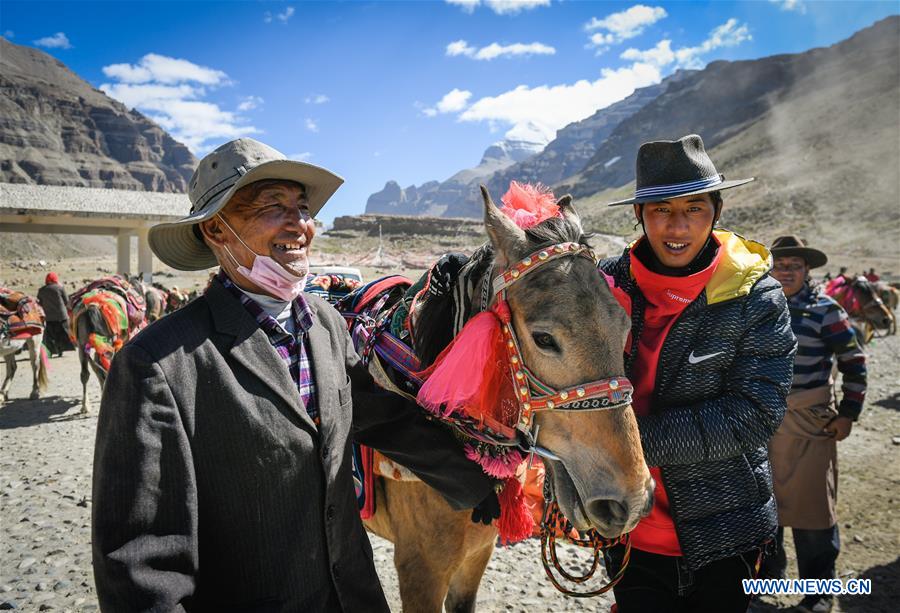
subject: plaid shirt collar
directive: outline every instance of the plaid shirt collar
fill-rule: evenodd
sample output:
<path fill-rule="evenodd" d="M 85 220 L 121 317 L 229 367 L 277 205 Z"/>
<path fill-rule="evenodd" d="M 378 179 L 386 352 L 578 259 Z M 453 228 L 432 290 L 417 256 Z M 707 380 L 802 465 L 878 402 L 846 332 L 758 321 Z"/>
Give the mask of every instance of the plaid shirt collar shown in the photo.
<path fill-rule="evenodd" d="M 221 268 L 216 277 L 229 292 L 236 297 L 260 325 L 267 335 L 288 335 L 287 331 L 258 303 L 233 282 Z M 292 313 L 298 334 L 306 334 L 313 325 L 313 313 L 302 292 L 292 303 Z"/>

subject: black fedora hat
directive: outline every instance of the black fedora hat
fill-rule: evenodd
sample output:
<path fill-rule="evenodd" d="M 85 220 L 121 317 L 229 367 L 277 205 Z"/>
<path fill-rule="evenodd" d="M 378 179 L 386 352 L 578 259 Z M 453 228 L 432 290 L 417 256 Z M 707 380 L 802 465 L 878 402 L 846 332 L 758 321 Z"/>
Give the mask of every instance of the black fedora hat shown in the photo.
<path fill-rule="evenodd" d="M 798 237 L 794 235 L 780 236 L 774 240 L 770 249 L 773 258 L 784 257 L 799 257 L 804 259 L 810 268 L 817 268 L 823 266 L 827 263 L 827 257 L 825 253 L 817 249 L 807 247 L 803 241 Z"/>
<path fill-rule="evenodd" d="M 692 134 L 675 141 L 654 141 L 642 144 L 637 154 L 635 192 L 633 198 L 609 203 L 608 206 L 612 206 L 653 202 L 671 198 L 682 197 L 727 189 L 748 183 L 755 178 L 725 181 L 724 175 L 719 174 L 706 152 L 700 136 Z"/>

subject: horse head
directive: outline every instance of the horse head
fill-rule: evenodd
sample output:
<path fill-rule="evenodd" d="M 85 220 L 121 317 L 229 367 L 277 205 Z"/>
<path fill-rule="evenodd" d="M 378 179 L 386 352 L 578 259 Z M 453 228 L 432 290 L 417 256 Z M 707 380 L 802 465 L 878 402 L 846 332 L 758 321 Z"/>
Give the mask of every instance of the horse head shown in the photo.
<path fill-rule="evenodd" d="M 853 281 L 851 286 L 859 306 L 857 316 L 869 323 L 876 329 L 883 330 L 890 330 L 894 323 L 894 316 L 891 310 L 887 307 L 877 291 L 875 285 L 863 277 L 859 277 Z"/>
<path fill-rule="evenodd" d="M 548 258 L 546 249 L 565 244 L 588 247 L 580 219 L 568 195 L 558 201 L 561 217 L 552 217 L 524 231 L 494 204 L 487 190 L 482 186 L 485 226 L 494 250 L 493 271 L 501 271 L 532 256 L 546 259 L 505 289 L 511 321 L 526 368 L 547 387 L 557 390 L 578 389 L 593 382 L 625 380 L 623 352 L 630 325 L 627 315 L 601 277 L 593 257 L 568 257 Z M 534 413 L 540 445 L 550 451 L 554 459 L 546 459 L 547 474 L 563 512 L 578 530 L 594 528 L 606 537 L 614 537 L 631 530 L 652 505 L 653 481 L 644 460 L 636 419 L 629 404 L 605 410 L 544 410 Z"/>

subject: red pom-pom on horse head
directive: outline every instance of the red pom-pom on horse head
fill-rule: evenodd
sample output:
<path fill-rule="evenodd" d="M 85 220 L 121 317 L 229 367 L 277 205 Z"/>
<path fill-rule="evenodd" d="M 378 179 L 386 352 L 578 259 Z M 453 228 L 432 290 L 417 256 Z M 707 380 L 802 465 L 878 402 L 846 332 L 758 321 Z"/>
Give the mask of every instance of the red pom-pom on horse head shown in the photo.
<path fill-rule="evenodd" d="M 561 217 L 562 215 L 555 196 L 549 188 L 539 183 L 535 184 L 523 184 L 512 180 L 508 191 L 501 198 L 503 205 L 500 210 L 514 221 L 519 228 L 527 229 L 551 217 Z"/>

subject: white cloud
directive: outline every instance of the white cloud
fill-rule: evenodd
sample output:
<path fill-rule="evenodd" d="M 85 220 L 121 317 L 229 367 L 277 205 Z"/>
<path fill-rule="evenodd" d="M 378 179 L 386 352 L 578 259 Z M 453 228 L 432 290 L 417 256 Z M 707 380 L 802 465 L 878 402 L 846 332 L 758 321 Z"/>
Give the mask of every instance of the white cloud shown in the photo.
<path fill-rule="evenodd" d="M 598 109 L 603 108 L 628 96 L 637 88 L 653 84 L 661 80 L 661 73 L 657 67 L 644 63 L 638 63 L 614 70 L 604 69 L 598 79 L 591 81 L 585 79 L 572 84 L 548 85 L 533 87 L 522 85 L 501 94 L 482 98 L 473 103 L 458 116 L 460 121 L 486 121 L 494 127 L 500 124 L 513 124 L 506 136 L 513 137 L 523 133 L 534 133 L 536 127 L 551 134 L 570 123 L 588 117 Z"/>
<path fill-rule="evenodd" d="M 166 84 L 171 84 L 183 82 L 194 82 L 209 86 L 228 85 L 226 72 L 195 64 L 187 60 L 169 57 L 153 53 L 148 53 L 136 64 L 121 63 L 109 65 L 102 68 L 103 73 L 108 77 L 123 83 L 145 83 L 150 82 Z"/>
<path fill-rule="evenodd" d="M 207 141 L 220 142 L 260 132 L 236 112 L 221 109 L 218 105 L 203 99 L 211 89 L 232 84 L 225 72 L 195 64 L 189 61 L 151 53 L 146 55 L 136 64 L 114 64 L 103 67 L 104 74 L 117 82 L 101 84 L 100 89 L 129 107 L 138 109 L 165 129 L 177 140 L 183 143 L 195 153 L 200 154 L 210 149 Z M 249 110 L 263 101 L 260 97 L 248 96 L 238 106 L 238 111 Z"/>
<path fill-rule="evenodd" d="M 289 159 L 296 161 L 307 162 L 312 156 L 312 152 L 302 152 L 300 153 L 293 153 L 288 156 Z"/>
<path fill-rule="evenodd" d="M 635 48 L 630 48 L 623 52 L 620 57 L 627 60 L 649 63 L 655 66 L 662 67 L 671 64 L 675 59 L 675 54 L 671 48 L 671 40 L 665 39 L 659 42 L 656 46 L 650 49 L 641 51 Z"/>
<path fill-rule="evenodd" d="M 7 30 L 3 32 L 3 36 L 4 38 L 11 39 L 15 37 L 15 33 L 11 30 Z"/>
<path fill-rule="evenodd" d="M 239 111 L 244 112 L 256 109 L 264 103 L 263 98 L 256 96 L 251 95 L 244 97 L 237 107 Z"/>
<path fill-rule="evenodd" d="M 484 4 L 497 15 L 512 15 L 539 7 L 550 5 L 551 0 L 485 0 Z M 481 0 L 444 0 L 449 4 L 459 6 L 466 14 L 472 14 L 476 8 L 482 4 Z"/>
<path fill-rule="evenodd" d="M 472 92 L 455 88 L 444 95 L 440 101 L 432 108 L 424 108 L 423 113 L 429 117 L 433 117 L 437 115 L 462 111 L 466 106 L 470 97 L 472 96 Z"/>
<path fill-rule="evenodd" d="M 309 96 L 305 98 L 305 104 L 323 104 L 329 102 L 330 98 L 326 95 L 322 94 L 315 95 Z"/>
<path fill-rule="evenodd" d="M 307 117 L 304 122 L 304 125 L 307 130 L 311 132 L 316 133 L 320 130 L 317 123 L 314 119 Z"/>
<path fill-rule="evenodd" d="M 459 6 L 465 13 L 472 14 L 477 6 L 480 4 L 480 0 L 445 0 L 449 4 Z"/>
<path fill-rule="evenodd" d="M 795 11 L 802 14 L 806 14 L 806 5 L 805 0 L 769 0 L 769 2 L 778 5 L 782 11 Z"/>
<path fill-rule="evenodd" d="M 66 34 L 62 32 L 57 32 L 56 34 L 38 39 L 33 41 L 33 44 L 43 47 L 50 48 L 71 49 L 72 46 Z"/>
<path fill-rule="evenodd" d="M 702 68 L 704 63 L 699 57 L 716 49 L 735 46 L 741 43 L 753 39 L 746 24 L 740 24 L 736 19 L 732 18 L 711 31 L 709 37 L 697 46 L 672 49 L 670 40 L 666 39 L 659 42 L 654 48 L 642 51 L 634 48 L 628 49 L 621 54 L 622 59 L 649 63 L 659 68 L 667 67 L 672 64 L 681 68 Z"/>
<path fill-rule="evenodd" d="M 276 20 L 286 24 L 295 13 L 295 7 L 288 6 L 284 11 L 273 13 L 269 11 L 265 11 L 263 19 L 265 23 L 271 23 Z"/>
<path fill-rule="evenodd" d="M 667 16 L 667 12 L 661 7 L 651 7 L 639 4 L 620 12 L 611 14 L 602 19 L 592 18 L 584 27 L 586 31 L 595 33 L 590 36 L 590 42 L 589 46 L 596 47 L 598 54 L 606 50 L 609 46 L 638 36 L 647 28 Z"/>
<path fill-rule="evenodd" d="M 507 57 L 537 55 L 553 55 L 557 51 L 553 47 L 537 42 L 528 44 L 520 43 L 515 43 L 507 45 L 501 45 L 497 43 L 492 43 L 480 49 L 471 46 L 464 40 L 458 40 L 447 45 L 446 56 L 465 56 L 477 60 L 490 60 L 500 57 Z"/>

